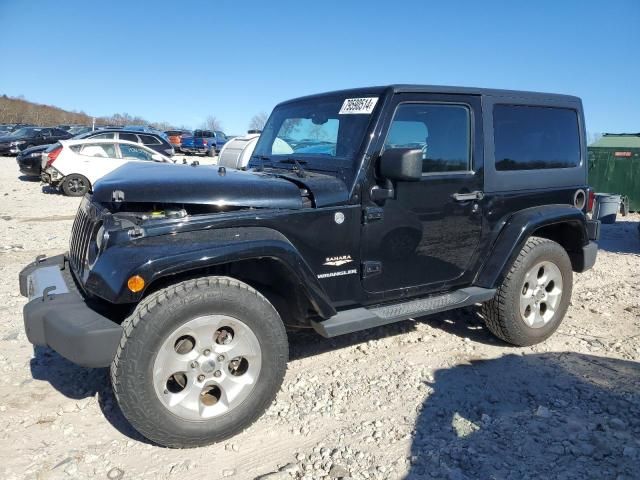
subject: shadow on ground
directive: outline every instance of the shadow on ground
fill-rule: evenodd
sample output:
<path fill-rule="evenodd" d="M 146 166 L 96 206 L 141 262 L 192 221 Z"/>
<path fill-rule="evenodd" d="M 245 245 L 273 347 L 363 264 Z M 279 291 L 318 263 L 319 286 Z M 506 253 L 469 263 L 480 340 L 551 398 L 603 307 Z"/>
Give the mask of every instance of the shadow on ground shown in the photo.
<path fill-rule="evenodd" d="M 20 181 L 27 182 L 35 183 L 40 181 L 40 177 L 35 176 L 19 175 L 18 178 Z"/>
<path fill-rule="evenodd" d="M 43 185 L 42 188 L 42 193 L 46 194 L 57 195 L 62 195 L 62 193 L 59 188 L 51 186 L 52 185 Z"/>
<path fill-rule="evenodd" d="M 329 339 L 325 339 L 313 331 L 297 331 L 289 335 L 290 349 L 290 359 L 295 360 L 345 348 L 374 340 L 405 334 L 415 330 L 417 322 L 424 322 L 433 327 L 461 337 L 467 337 L 476 342 L 496 344 L 503 344 L 488 332 L 474 309 L 468 308 L 420 318 L 416 321 L 408 321 Z M 34 356 L 29 363 L 33 378 L 49 382 L 54 388 L 68 398 L 77 400 L 98 395 L 99 405 L 106 419 L 121 433 L 135 440 L 147 443 L 151 443 L 135 431 L 122 414 L 115 399 L 110 385 L 108 369 L 91 369 L 77 366 L 49 348 L 37 346 L 34 349 Z"/>
<path fill-rule="evenodd" d="M 409 320 L 350 334 L 327 339 L 320 336 L 312 329 L 299 330 L 289 334 L 290 352 L 290 360 L 296 360 L 365 343 L 369 341 L 406 334 L 415 330 L 417 325 L 421 323 L 462 338 L 468 338 L 473 342 L 491 345 L 504 346 L 510 346 L 493 336 L 486 327 L 479 313 L 479 308 L 473 306 L 418 318 L 414 320 Z"/>
<path fill-rule="evenodd" d="M 458 480 L 469 479 L 505 479 L 552 478 L 572 479 L 637 478 L 640 461 L 640 363 L 567 352 L 529 355 L 508 355 L 492 360 L 481 360 L 437 371 L 431 384 L 433 390 L 423 405 L 413 432 L 411 466 L 407 479 L 445 478 Z"/>
<path fill-rule="evenodd" d="M 636 221 L 625 220 L 624 217 L 619 217 L 615 224 L 605 224 L 601 225 L 601 232 L 600 239 L 598 243 L 599 249 L 614 253 L 631 254 L 640 255 L 640 222 Z"/>
<path fill-rule="evenodd" d="M 79 400 L 85 398 L 97 396 L 99 405 L 102 412 L 111 425 L 124 435 L 140 442 L 151 444 L 153 443 L 138 433 L 129 423 L 123 415 L 117 403 L 110 385 L 108 369 L 91 369 L 78 366 L 67 360 L 54 351 L 46 347 L 35 346 L 34 355 L 30 362 L 30 367 L 33 378 L 39 380 L 47 381 L 58 391 L 69 398 Z"/>

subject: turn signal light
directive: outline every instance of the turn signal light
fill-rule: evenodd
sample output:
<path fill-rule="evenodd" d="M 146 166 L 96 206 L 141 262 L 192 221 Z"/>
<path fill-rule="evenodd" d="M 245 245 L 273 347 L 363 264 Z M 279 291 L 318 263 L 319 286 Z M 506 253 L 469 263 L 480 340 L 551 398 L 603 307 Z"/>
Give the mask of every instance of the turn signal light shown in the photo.
<path fill-rule="evenodd" d="M 143 278 L 142 277 L 138 275 L 134 275 L 129 278 L 127 282 L 127 285 L 130 291 L 134 293 L 140 292 L 144 287 L 145 286 L 145 282 Z"/>
<path fill-rule="evenodd" d="M 595 192 L 593 189 L 589 188 L 588 193 L 587 212 L 589 213 L 593 212 L 593 210 L 595 199 Z"/>

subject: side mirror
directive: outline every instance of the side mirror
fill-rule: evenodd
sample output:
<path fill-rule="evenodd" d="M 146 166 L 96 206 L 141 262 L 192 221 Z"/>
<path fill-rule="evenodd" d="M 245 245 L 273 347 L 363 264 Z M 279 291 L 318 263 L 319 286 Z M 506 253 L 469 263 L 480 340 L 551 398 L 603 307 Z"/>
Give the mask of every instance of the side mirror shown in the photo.
<path fill-rule="evenodd" d="M 423 151 L 420 149 L 393 148 L 385 150 L 380 159 L 379 168 L 380 175 L 386 179 L 400 181 L 419 181 L 422 177 Z"/>

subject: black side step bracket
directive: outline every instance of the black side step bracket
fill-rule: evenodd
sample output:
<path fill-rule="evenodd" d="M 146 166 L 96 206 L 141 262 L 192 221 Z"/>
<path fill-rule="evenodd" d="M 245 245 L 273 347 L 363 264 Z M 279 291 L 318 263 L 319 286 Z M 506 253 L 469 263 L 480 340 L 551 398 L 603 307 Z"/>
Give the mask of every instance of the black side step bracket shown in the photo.
<path fill-rule="evenodd" d="M 458 308 L 489 300 L 495 295 L 496 290 L 477 287 L 470 287 L 440 295 L 405 301 L 405 302 L 366 308 L 362 307 L 341 311 L 332 317 L 322 322 L 311 321 L 313 328 L 321 335 L 328 338 L 376 327 L 409 319 Z"/>

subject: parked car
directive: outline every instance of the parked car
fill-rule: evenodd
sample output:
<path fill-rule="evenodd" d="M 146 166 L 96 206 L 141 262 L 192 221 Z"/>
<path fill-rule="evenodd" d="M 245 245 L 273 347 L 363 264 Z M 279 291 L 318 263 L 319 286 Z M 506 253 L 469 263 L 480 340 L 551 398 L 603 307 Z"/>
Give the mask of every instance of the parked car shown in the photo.
<path fill-rule="evenodd" d="M 185 153 L 195 153 L 204 154 L 210 156 L 215 156 L 221 149 L 227 141 L 226 135 L 222 131 L 200 130 L 195 130 L 192 136 L 183 137 L 181 141 L 181 151 Z"/>
<path fill-rule="evenodd" d="M 181 143 L 183 136 L 189 136 L 191 133 L 184 130 L 169 130 L 164 132 L 169 143 L 173 146 L 175 151 L 178 152 L 180 151 Z"/>
<path fill-rule="evenodd" d="M 40 145 L 38 146 L 30 147 L 21 151 L 16 157 L 16 161 L 18 165 L 20 172 L 27 177 L 35 177 L 40 178 L 41 172 L 42 154 L 52 145 Z"/>
<path fill-rule="evenodd" d="M 62 139 L 67 139 L 73 136 L 68 132 L 57 128 L 43 127 L 24 127 L 14 131 L 9 135 L 0 138 L 0 155 L 8 155 L 6 154 L 16 155 L 25 149 L 37 145 L 50 144 Z"/>
<path fill-rule="evenodd" d="M 143 145 L 123 140 L 101 139 L 92 138 L 77 140 L 62 140 L 42 157 L 46 162 L 43 169 L 42 180 L 55 187 L 59 186 L 67 196 L 81 196 L 88 192 L 99 179 L 129 162 L 168 162 L 173 163 L 171 159 Z"/>
<path fill-rule="evenodd" d="M 206 166 L 126 165 L 99 181 L 78 208 L 68 254 L 35 261 L 20 272 L 20 293 L 30 299 L 23 309 L 27 337 L 34 345 L 47 345 L 80 366 L 109 367 L 116 400 L 128 421 L 143 435 L 160 444 L 178 448 L 200 446 L 224 439 L 247 428 L 270 406 L 285 376 L 289 347 L 285 326 L 310 328 L 327 338 L 479 303 L 487 328 L 505 342 L 524 347 L 544 341 L 560 326 L 571 299 L 573 273 L 589 270 L 596 262 L 599 222 L 588 219 L 587 159 L 582 101 L 574 96 L 471 88 L 394 85 L 338 91 L 291 100 L 276 106 L 259 139 L 247 171 Z"/>
<path fill-rule="evenodd" d="M 152 149 L 165 156 L 172 156 L 175 152 L 171 144 L 159 134 L 151 132 L 133 131 L 121 129 L 106 128 L 85 133 L 75 138 L 82 139 L 87 139 L 91 138 L 100 139 L 107 139 L 124 140 L 142 144 Z"/>
<path fill-rule="evenodd" d="M 126 140 L 142 144 L 154 150 L 163 155 L 170 156 L 174 155 L 174 150 L 163 138 L 156 134 L 126 131 L 115 129 L 91 130 L 91 127 L 79 127 L 83 129 L 89 128 L 89 131 L 75 135 L 73 139 L 89 139 L 87 138 Z M 47 158 L 43 158 L 42 154 L 53 147 L 54 144 L 35 146 L 24 150 L 16 159 L 20 170 L 24 175 L 40 177 L 43 165 L 46 164 Z M 75 131 L 71 128 L 70 132 Z"/>

